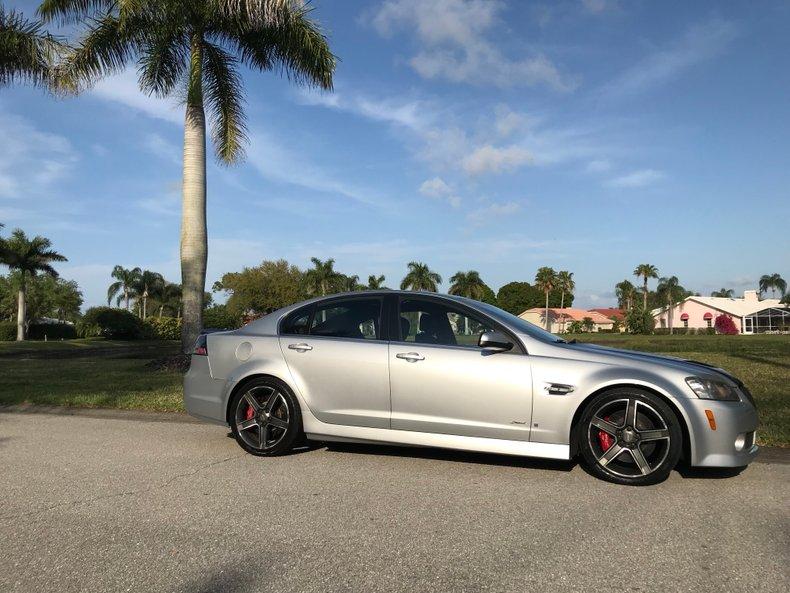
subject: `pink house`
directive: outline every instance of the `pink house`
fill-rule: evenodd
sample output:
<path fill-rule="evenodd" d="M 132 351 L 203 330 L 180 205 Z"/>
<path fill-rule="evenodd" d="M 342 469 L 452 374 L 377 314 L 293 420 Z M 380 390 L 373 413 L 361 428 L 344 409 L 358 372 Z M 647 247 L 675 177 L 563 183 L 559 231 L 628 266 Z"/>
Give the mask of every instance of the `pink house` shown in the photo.
<path fill-rule="evenodd" d="M 732 318 L 741 333 L 748 334 L 754 333 L 755 329 L 751 315 L 768 308 L 779 306 L 779 299 L 759 299 L 757 291 L 753 290 L 744 291 L 744 298 L 732 298 L 691 296 L 672 307 L 672 325 L 676 328 L 704 328 L 713 327 L 716 317 L 722 314 L 727 314 Z M 664 328 L 669 327 L 669 313 L 667 308 L 653 310 L 652 313 L 656 322 L 656 327 Z"/>

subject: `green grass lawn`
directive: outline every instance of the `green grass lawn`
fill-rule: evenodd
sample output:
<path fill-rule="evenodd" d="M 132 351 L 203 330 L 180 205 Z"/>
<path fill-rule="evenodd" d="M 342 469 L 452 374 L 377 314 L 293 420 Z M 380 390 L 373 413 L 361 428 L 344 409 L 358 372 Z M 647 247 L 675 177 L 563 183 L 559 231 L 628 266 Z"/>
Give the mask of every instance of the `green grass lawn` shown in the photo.
<path fill-rule="evenodd" d="M 156 411 L 183 411 L 182 394 L 182 375 L 174 371 L 153 370 L 145 366 L 150 359 L 177 353 L 178 345 L 174 342 L 128 342 L 94 339 L 54 342 L 0 343 L 0 405 L 27 403 L 41 405 L 114 408 Z M 654 352 L 701 361 L 721 367 L 742 379 L 753 393 L 759 408 L 761 425 L 758 433 L 760 444 L 790 447 L 790 336 L 633 336 L 618 334 L 583 334 L 574 336 L 577 340 L 614 347 Z"/>

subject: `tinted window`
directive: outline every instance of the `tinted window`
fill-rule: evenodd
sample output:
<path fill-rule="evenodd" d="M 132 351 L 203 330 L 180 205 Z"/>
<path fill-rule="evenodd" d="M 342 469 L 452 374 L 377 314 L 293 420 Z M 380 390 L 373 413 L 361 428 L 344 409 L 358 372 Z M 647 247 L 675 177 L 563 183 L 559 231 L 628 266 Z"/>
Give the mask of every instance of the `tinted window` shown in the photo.
<path fill-rule="evenodd" d="M 311 308 L 308 308 L 295 311 L 286 318 L 282 324 L 281 329 L 282 334 L 308 334 Z"/>
<path fill-rule="evenodd" d="M 492 330 L 489 324 L 479 317 L 445 304 L 432 301 L 416 299 L 406 299 L 401 302 L 400 311 L 401 340 L 409 342 L 470 347 L 477 348 L 480 336 L 483 332 Z"/>
<path fill-rule="evenodd" d="M 367 339 L 380 339 L 381 299 L 353 299 L 345 301 L 336 301 L 323 306 L 319 306 L 315 312 L 309 334 L 314 335 L 344 338 Z"/>

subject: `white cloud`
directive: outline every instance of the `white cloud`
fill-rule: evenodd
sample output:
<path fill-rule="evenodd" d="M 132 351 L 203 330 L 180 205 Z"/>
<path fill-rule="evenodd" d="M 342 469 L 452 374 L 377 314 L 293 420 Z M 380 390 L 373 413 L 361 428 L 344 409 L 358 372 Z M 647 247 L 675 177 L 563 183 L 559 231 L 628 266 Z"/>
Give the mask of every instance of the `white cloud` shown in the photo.
<path fill-rule="evenodd" d="M 401 29 L 413 31 L 423 47 L 409 62 L 413 69 L 424 78 L 431 79 L 435 78 L 478 85 L 492 84 L 502 87 L 544 85 L 559 91 L 571 90 L 576 84 L 562 75 L 548 58 L 540 54 L 518 59 L 509 59 L 485 36 L 497 22 L 504 7 L 502 2 L 491 0 L 388 0 L 369 18 L 372 25 L 381 36 L 389 37 Z"/>
<path fill-rule="evenodd" d="M 78 159 L 78 155 L 71 144 L 65 137 L 40 130 L 27 119 L 8 113 L 0 113 L 0 136 L 4 148 L 0 152 L 0 198 L 17 199 L 34 195 L 49 195 L 60 181 L 64 180 Z"/>
<path fill-rule="evenodd" d="M 683 36 L 666 47 L 655 50 L 631 68 L 603 87 L 602 95 L 613 97 L 636 94 L 666 83 L 690 68 L 721 53 L 737 34 L 737 29 L 732 23 L 721 20 L 714 20 L 707 23 L 694 26 L 687 30 Z"/>
<path fill-rule="evenodd" d="M 135 70 L 130 68 L 116 75 L 102 79 L 94 86 L 91 92 L 94 96 L 120 104 L 152 117 L 180 125 L 184 123 L 184 114 L 177 101 L 170 99 L 160 99 L 147 95 L 140 90 Z"/>
<path fill-rule="evenodd" d="M 308 90 L 303 90 L 298 97 L 303 104 L 321 106 L 341 111 L 349 112 L 371 120 L 397 125 L 416 131 L 424 130 L 430 123 L 432 110 L 424 101 L 409 99 L 404 100 L 394 99 L 379 99 L 363 95 L 348 93 L 339 93 L 330 94 L 313 92 Z"/>
<path fill-rule="evenodd" d="M 610 180 L 605 184 L 611 187 L 622 188 L 635 188 L 644 187 L 649 185 L 664 178 L 664 173 L 653 169 L 642 169 Z"/>
<path fill-rule="evenodd" d="M 494 127 L 497 133 L 501 137 L 507 137 L 516 132 L 523 130 L 527 125 L 530 120 L 525 114 L 512 111 L 507 105 L 501 104 L 496 106 L 495 111 L 495 116 Z"/>
<path fill-rule="evenodd" d="M 597 159 L 589 162 L 586 167 L 586 171 L 590 173 L 600 173 L 609 171 L 611 168 L 611 164 L 608 160 L 602 159 Z"/>
<path fill-rule="evenodd" d="M 160 159 L 168 161 L 175 164 L 181 165 L 182 161 L 182 153 L 180 148 L 167 140 L 159 134 L 155 133 L 151 133 L 146 136 L 143 144 L 144 148 Z"/>
<path fill-rule="evenodd" d="M 472 211 L 467 214 L 467 220 L 473 224 L 478 225 L 483 224 L 495 218 L 514 214 L 520 210 L 520 204 L 514 201 L 510 201 L 502 203 L 492 203 L 478 209 Z"/>
<path fill-rule="evenodd" d="M 455 208 L 459 207 L 461 203 L 461 199 L 445 181 L 439 177 L 434 177 L 423 182 L 418 190 L 423 195 L 435 199 L 447 201 L 451 206 Z"/>
<path fill-rule="evenodd" d="M 530 152 L 522 147 L 514 145 L 500 148 L 487 144 L 476 149 L 463 160 L 463 168 L 469 175 L 478 175 L 489 172 L 498 173 L 515 169 L 534 160 Z"/>

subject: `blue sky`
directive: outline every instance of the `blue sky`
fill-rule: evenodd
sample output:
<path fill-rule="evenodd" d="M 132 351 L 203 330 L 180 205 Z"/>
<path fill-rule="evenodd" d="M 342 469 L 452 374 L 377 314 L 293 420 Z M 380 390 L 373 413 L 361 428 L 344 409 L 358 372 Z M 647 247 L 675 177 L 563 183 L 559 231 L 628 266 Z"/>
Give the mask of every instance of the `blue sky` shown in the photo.
<path fill-rule="evenodd" d="M 334 94 L 314 93 L 293 86 L 275 74 L 245 73 L 250 136 L 246 163 L 232 168 L 209 165 L 209 286 L 225 272 L 281 257 L 304 268 L 312 256 L 337 259 L 336 267 L 346 274 L 386 274 L 388 286 L 397 287 L 409 260 L 425 261 L 446 280 L 458 270 L 476 269 L 494 289 L 511 280 L 532 280 L 539 265 L 575 272 L 578 305 L 589 307 L 614 304 L 613 287 L 640 263 L 654 263 L 662 275 L 676 275 L 685 287 L 705 294 L 720 287 L 755 288 L 760 274 L 777 272 L 790 280 L 790 99 L 789 41 L 790 7 L 786 2 L 730 3 L 591 0 L 544 3 L 448 0 L 394 0 L 367 2 L 317 0 L 314 9 L 340 59 Z M 176 103 L 149 98 L 137 90 L 134 70 L 104 81 L 79 99 L 56 99 L 28 88 L 4 88 L 0 93 L 0 222 L 49 237 L 70 262 L 57 266 L 63 276 L 80 282 L 88 305 L 103 303 L 114 264 L 151 268 L 178 282 L 182 111 Z M 32 15 L 34 2 L 5 2 Z"/>

